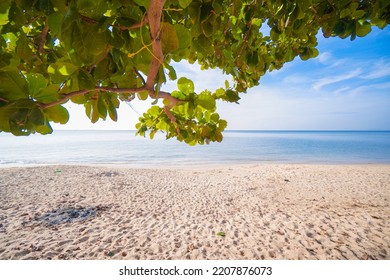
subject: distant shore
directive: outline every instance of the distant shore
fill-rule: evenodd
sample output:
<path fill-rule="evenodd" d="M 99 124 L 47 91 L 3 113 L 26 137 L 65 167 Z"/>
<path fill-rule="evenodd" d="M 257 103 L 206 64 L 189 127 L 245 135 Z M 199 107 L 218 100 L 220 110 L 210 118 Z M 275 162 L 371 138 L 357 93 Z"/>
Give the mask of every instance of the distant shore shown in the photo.
<path fill-rule="evenodd" d="M 368 165 L 262 164 L 221 166 L 184 166 L 177 168 L 133 168 L 106 166 L 50 165 L 46 166 L 1 168 L 0 176 L 0 259 L 269 259 L 390 259 L 390 165 Z"/>

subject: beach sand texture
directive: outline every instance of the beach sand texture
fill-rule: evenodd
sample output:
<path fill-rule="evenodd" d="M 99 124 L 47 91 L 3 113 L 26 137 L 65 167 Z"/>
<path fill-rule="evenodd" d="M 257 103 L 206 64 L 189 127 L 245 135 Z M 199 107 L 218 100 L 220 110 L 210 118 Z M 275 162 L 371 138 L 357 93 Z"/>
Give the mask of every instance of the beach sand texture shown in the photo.
<path fill-rule="evenodd" d="M 244 259 L 390 259 L 390 165 L 292 165 L 264 164 L 215 167 L 141 169 L 113 167 L 63 166 L 47 166 L 23 168 L 0 169 L 0 259 Z"/>

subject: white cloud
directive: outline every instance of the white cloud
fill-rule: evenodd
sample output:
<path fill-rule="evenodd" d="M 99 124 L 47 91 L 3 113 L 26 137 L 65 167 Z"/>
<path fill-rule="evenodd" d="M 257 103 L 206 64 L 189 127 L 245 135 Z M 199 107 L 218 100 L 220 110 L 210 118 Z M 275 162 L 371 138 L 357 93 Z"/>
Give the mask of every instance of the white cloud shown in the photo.
<path fill-rule="evenodd" d="M 322 64 L 330 64 L 333 59 L 332 60 L 332 56 L 330 52 L 325 52 L 321 53 L 313 60 L 317 61 Z"/>
<path fill-rule="evenodd" d="M 319 79 L 318 81 L 313 84 L 312 88 L 317 91 L 328 85 L 336 83 L 354 78 L 355 78 L 362 74 L 363 73 L 362 69 L 358 68 L 358 69 L 348 72 L 350 73 L 343 74 L 336 76 L 331 76 L 324 78 Z"/>
<path fill-rule="evenodd" d="M 390 62 L 381 60 L 381 61 L 376 62 L 373 67 L 366 75 L 362 76 L 363 79 L 369 79 L 369 80 L 373 79 L 377 79 L 389 76 L 390 78 Z"/>
<path fill-rule="evenodd" d="M 304 75 L 292 74 L 294 75 L 290 75 L 283 79 L 283 83 L 290 84 L 305 84 L 309 82 L 310 78 L 308 75 Z"/>

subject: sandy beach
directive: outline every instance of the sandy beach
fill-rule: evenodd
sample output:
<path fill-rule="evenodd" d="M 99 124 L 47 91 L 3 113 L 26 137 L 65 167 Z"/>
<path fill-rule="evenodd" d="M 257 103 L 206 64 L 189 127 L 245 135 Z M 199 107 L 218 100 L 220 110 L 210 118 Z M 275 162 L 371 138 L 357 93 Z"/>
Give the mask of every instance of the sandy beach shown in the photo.
<path fill-rule="evenodd" d="M 119 167 L 66 166 L 47 166 L 0 169 L 0 259 L 218 259 L 390 259 L 390 165 L 323 165 L 266 164 L 262 165 L 241 165 L 218 167 L 171 168 L 143 169 Z"/>

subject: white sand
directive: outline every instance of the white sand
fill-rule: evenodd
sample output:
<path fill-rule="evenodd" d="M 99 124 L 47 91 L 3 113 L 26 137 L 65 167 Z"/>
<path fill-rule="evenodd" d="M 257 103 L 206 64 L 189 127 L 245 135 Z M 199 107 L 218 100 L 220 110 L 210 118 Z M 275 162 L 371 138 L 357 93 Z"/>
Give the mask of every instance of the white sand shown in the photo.
<path fill-rule="evenodd" d="M 50 166 L 27 168 L 0 169 L 0 259 L 390 259 L 390 165 L 278 165 L 268 164 L 221 167 L 174 169 L 131 169 L 110 167 Z M 75 221 L 56 225 L 47 224 L 41 218 L 50 211 L 61 209 L 82 209 L 96 211 L 96 215 L 81 221 L 74 215 Z M 224 232 L 225 236 L 218 236 L 217 232 Z"/>

